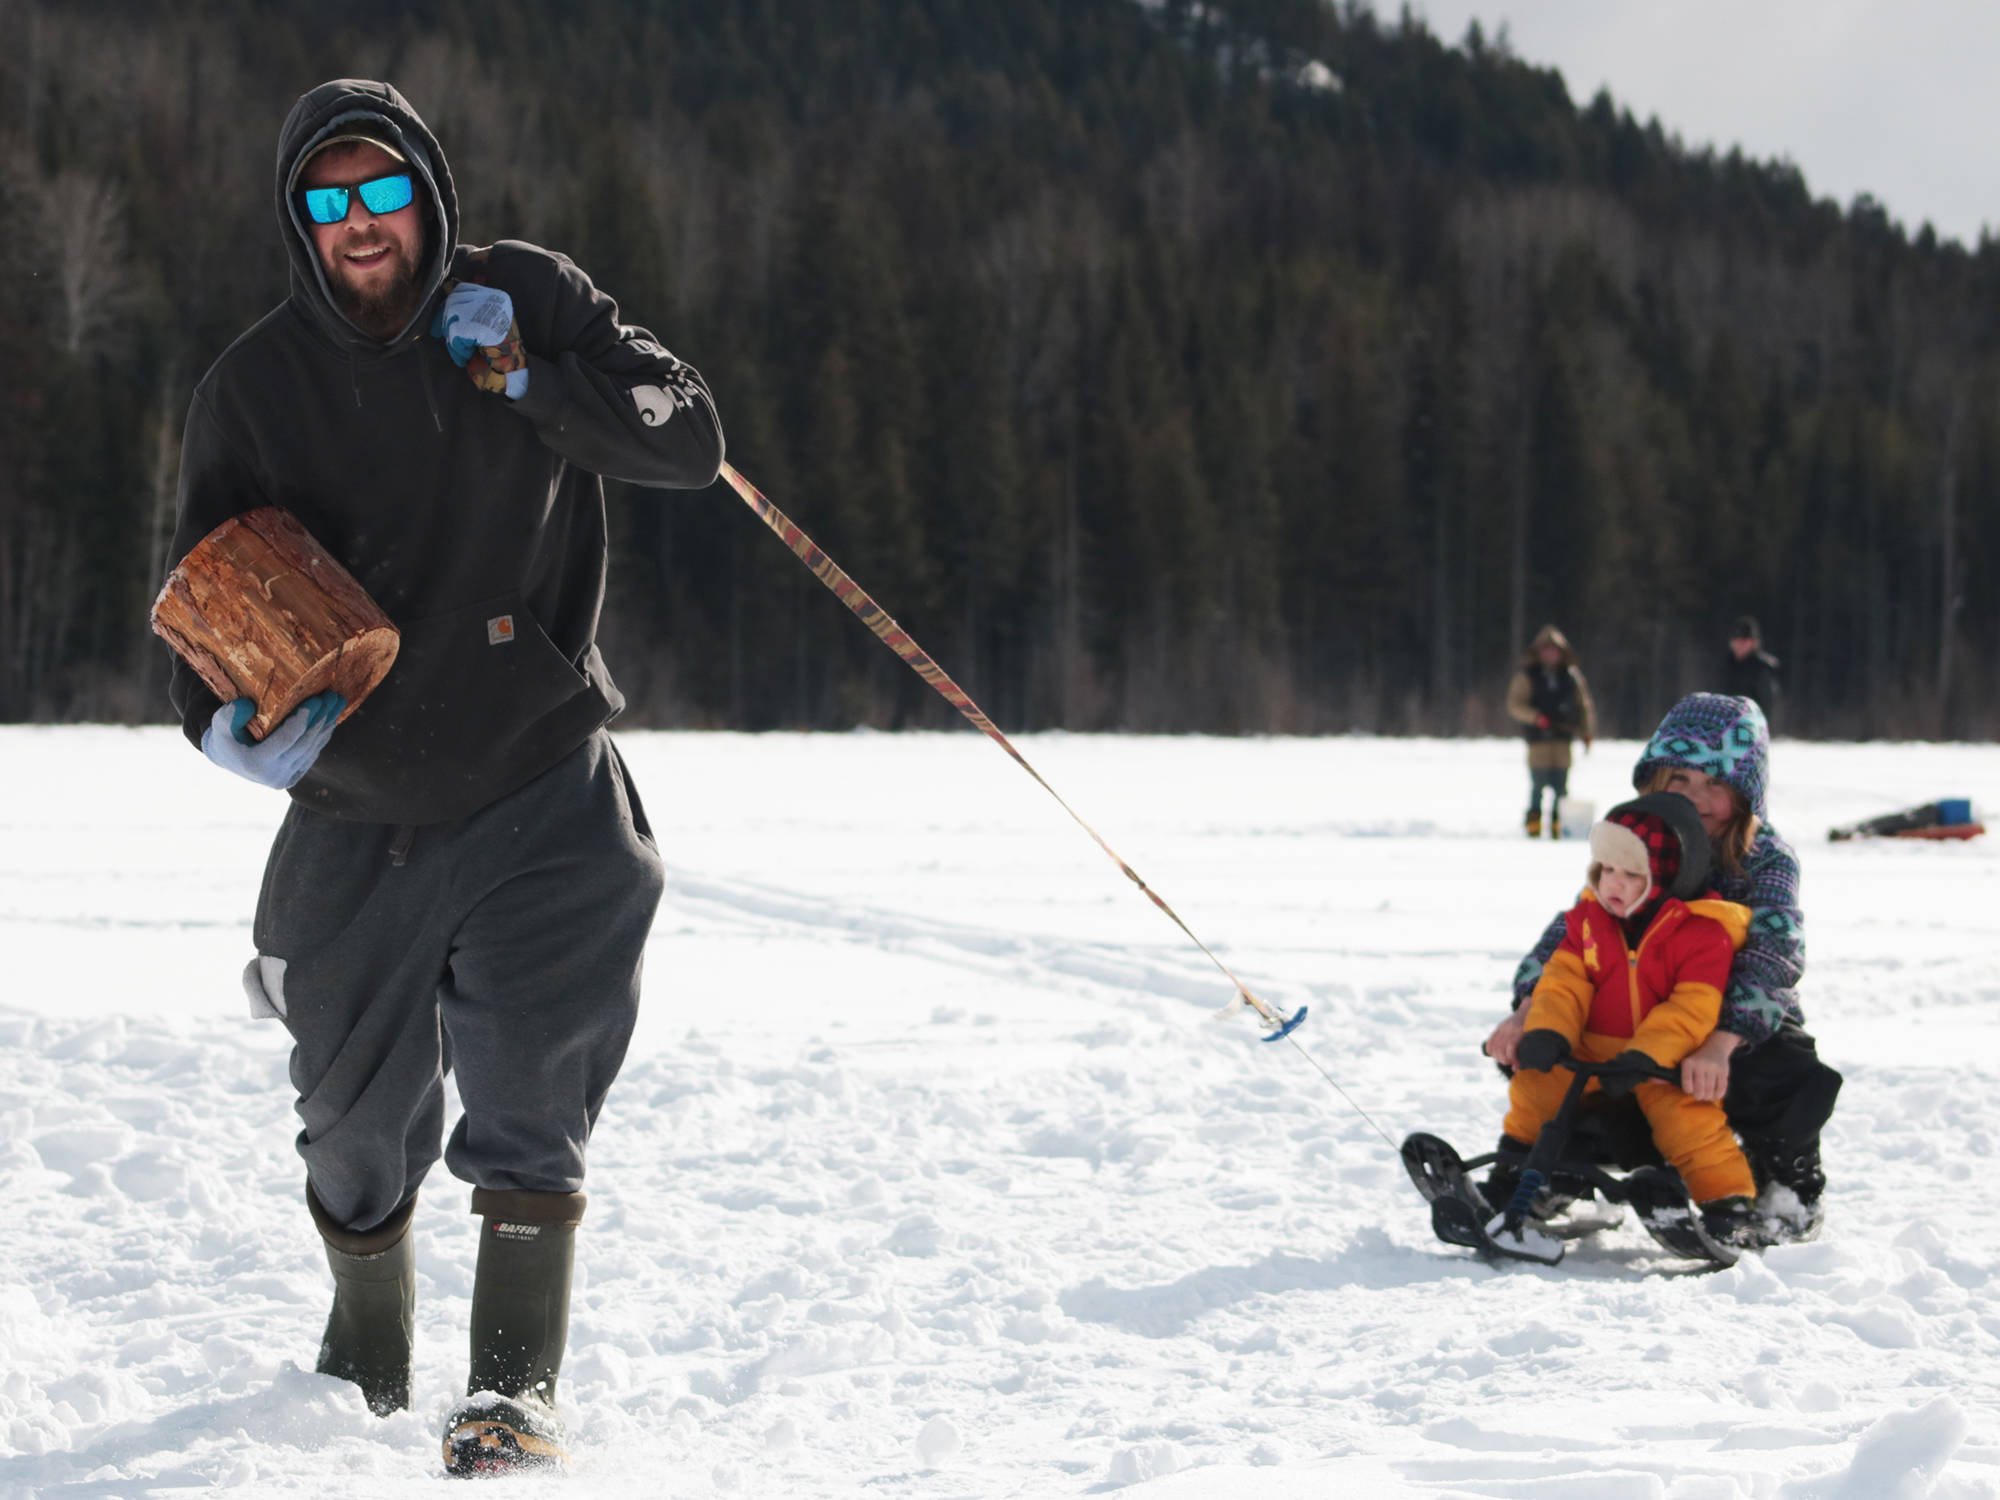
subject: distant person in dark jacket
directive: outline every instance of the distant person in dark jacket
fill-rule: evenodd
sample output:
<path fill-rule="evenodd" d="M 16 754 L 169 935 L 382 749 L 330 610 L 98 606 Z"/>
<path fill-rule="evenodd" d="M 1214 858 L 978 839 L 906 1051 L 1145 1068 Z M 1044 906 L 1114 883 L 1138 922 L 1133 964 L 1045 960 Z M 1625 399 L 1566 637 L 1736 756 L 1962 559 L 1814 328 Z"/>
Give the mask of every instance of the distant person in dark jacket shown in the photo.
<path fill-rule="evenodd" d="M 1728 650 L 1717 691 L 1728 696 L 1750 698 L 1763 712 L 1768 725 L 1775 725 L 1778 694 L 1778 659 L 1762 648 L 1760 627 L 1753 616 L 1745 615 L 1738 618 L 1732 627 Z"/>
<path fill-rule="evenodd" d="M 1542 806 L 1545 791 L 1550 794 L 1546 824 L 1550 837 L 1561 837 L 1561 800 L 1567 793 L 1567 776 L 1572 763 L 1571 740 L 1580 736 L 1587 750 L 1596 736 L 1594 704 L 1574 651 L 1560 629 L 1550 623 L 1537 632 L 1511 681 L 1506 706 L 1509 716 L 1525 728 L 1531 784 L 1525 827 L 1529 837 L 1541 837 L 1545 823 Z"/>

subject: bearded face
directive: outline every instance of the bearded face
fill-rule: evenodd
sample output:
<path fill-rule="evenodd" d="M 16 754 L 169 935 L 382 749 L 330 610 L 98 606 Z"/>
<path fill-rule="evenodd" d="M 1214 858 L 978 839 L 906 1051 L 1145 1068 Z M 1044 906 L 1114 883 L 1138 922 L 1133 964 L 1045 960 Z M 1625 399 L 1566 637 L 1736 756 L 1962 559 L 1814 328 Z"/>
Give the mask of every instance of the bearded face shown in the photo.
<path fill-rule="evenodd" d="M 424 250 L 424 222 L 416 200 L 395 211 L 378 215 L 369 210 L 356 192 L 350 191 L 347 217 L 336 223 L 307 225 L 336 305 L 361 330 L 378 339 L 394 338 L 417 312 L 418 285 Z M 411 170 L 381 147 L 368 143 L 343 142 L 325 149 L 308 161 L 299 178 L 300 188 L 355 187 L 366 181 Z"/>

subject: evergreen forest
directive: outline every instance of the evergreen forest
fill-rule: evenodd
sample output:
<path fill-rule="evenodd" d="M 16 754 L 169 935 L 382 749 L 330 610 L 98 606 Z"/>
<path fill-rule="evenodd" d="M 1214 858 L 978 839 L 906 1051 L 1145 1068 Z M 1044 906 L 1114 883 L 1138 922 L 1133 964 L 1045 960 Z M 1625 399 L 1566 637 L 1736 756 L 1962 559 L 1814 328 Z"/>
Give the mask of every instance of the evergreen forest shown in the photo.
<path fill-rule="evenodd" d="M 1250 733 L 1500 733 L 1506 679 L 1538 625 L 1556 622 L 1576 644 L 1610 733 L 1642 734 L 1679 692 L 1712 685 L 1731 619 L 1754 613 L 1782 666 L 1784 732 L 1845 737 L 1988 737 L 2000 726 L 2000 592 L 1979 586 L 2000 549 L 2000 243 L 1965 246 L 1894 222 L 1874 200 L 1820 201 L 1794 167 L 1702 149 L 1515 56 L 1502 37 L 1447 37 L 1345 0 L 347 0 L 0 0 L 0 226 L 16 268 L 0 285 L 0 720 L 165 720 L 166 652 L 145 625 L 171 531 L 179 437 L 192 385 L 227 344 L 287 293 L 270 187 L 277 127 L 298 94 L 331 76 L 387 78 L 422 112 L 452 161 L 469 241 L 522 237 L 568 253 L 713 388 L 734 464 L 789 514 L 1005 728 Z M 695 494 L 610 486 L 614 575 L 600 640 L 641 726 L 946 726 L 957 717 L 827 594 L 723 484 Z"/>

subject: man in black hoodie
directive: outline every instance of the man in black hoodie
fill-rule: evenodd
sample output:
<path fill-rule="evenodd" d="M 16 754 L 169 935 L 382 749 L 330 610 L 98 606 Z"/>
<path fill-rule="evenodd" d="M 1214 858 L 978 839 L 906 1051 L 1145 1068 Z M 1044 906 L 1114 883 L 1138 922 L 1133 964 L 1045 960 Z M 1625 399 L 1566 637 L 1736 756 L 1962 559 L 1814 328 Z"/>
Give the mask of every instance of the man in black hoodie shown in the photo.
<path fill-rule="evenodd" d="M 411 1227 L 418 1185 L 440 1154 L 446 1070 L 454 1071 L 464 1113 L 442 1153 L 484 1220 L 473 1291 L 469 1392 L 445 1427 L 445 1462 L 457 1473 L 565 1460 L 552 1396 L 566 1337 L 574 1231 L 583 1211 L 584 1149 L 636 1020 L 640 960 L 662 884 L 661 863 L 637 795 L 605 727 L 624 704 L 593 641 L 606 581 L 603 475 L 658 488 L 702 488 L 718 475 L 723 441 L 706 385 L 560 255 L 514 240 L 477 250 L 458 244 L 458 203 L 442 149 L 408 103 L 388 84 L 337 79 L 302 96 L 282 126 L 274 202 L 291 269 L 291 294 L 221 355 L 195 390 L 184 439 L 174 562 L 223 520 L 266 505 L 289 510 L 399 625 L 400 655 L 382 685 L 346 718 L 333 694 L 305 705 L 257 744 L 243 735 L 249 700 L 224 703 L 177 661 L 170 688 L 187 737 L 219 765 L 292 797 L 265 873 L 245 983 L 256 1013 L 281 1017 L 291 1033 L 308 1207 L 324 1241 L 336 1288 L 317 1368 L 354 1381 L 382 1414 L 408 1405 L 415 1282 Z"/>

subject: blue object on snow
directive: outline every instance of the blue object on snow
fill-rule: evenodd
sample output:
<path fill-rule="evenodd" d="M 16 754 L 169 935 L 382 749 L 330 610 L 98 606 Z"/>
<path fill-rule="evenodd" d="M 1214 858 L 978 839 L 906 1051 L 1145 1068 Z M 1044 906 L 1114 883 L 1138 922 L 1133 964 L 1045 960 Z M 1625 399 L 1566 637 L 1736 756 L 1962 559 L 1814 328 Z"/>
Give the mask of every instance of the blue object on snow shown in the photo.
<path fill-rule="evenodd" d="M 1973 822 L 1972 805 L 1970 799 L 1961 798 L 1940 799 L 1937 804 L 1939 815 L 1939 821 L 1942 826 L 1959 826 Z"/>
<path fill-rule="evenodd" d="M 1302 1005 L 1276 1029 L 1261 1039 L 1266 1042 L 1274 1042 L 1288 1036 L 1302 1024 L 1308 1012 L 1308 1007 Z"/>

